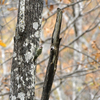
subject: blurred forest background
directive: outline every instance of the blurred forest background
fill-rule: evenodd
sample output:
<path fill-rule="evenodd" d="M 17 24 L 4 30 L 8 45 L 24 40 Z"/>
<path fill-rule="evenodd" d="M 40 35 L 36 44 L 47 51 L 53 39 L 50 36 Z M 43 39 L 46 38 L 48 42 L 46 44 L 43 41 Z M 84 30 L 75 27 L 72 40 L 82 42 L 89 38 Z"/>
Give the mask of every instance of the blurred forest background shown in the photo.
<path fill-rule="evenodd" d="M 62 39 L 60 46 L 60 50 L 58 61 L 56 74 L 54 80 L 54 81 L 51 92 L 50 100 L 100 100 L 100 0 L 44 0 L 44 7 L 42 17 L 42 23 L 41 40 L 43 44 L 43 51 L 41 55 L 38 59 L 38 63 L 36 71 L 36 88 L 35 86 L 36 96 L 37 100 L 40 100 L 41 95 L 42 91 L 43 83 L 46 71 L 46 67 L 47 67 L 51 41 L 51 38 L 56 20 L 56 12 L 58 7 L 62 9 L 63 10 L 63 14 L 61 30 L 60 36 Z M 18 2 L 20 0 L 0 0 L 0 100 L 9 100 L 10 75 L 12 62 L 13 52 L 13 39 L 16 27 L 17 18 Z"/>

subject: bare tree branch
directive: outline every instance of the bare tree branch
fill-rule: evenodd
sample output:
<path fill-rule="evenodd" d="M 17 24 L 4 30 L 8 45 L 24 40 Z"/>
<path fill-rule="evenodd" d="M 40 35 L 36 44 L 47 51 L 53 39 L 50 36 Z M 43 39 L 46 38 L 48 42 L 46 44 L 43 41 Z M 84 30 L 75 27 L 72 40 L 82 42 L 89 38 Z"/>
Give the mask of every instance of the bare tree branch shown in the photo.
<path fill-rule="evenodd" d="M 57 63 L 59 50 L 60 40 L 62 39 L 59 38 L 61 25 L 62 17 L 62 13 L 61 9 L 58 8 L 57 11 L 57 17 L 55 26 L 54 31 L 52 37 L 51 45 L 50 56 L 48 65 L 45 78 L 44 82 L 42 95 L 41 100 L 48 100 L 49 98 L 52 85 L 54 77 L 57 67 Z"/>

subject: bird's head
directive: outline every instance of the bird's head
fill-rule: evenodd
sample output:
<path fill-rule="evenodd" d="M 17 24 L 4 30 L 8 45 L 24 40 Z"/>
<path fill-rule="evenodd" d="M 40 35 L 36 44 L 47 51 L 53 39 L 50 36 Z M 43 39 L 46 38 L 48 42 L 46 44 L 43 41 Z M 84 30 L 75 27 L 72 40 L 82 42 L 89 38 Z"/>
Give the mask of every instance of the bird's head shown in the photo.
<path fill-rule="evenodd" d="M 43 48 L 41 44 L 39 47 L 41 50 Z"/>

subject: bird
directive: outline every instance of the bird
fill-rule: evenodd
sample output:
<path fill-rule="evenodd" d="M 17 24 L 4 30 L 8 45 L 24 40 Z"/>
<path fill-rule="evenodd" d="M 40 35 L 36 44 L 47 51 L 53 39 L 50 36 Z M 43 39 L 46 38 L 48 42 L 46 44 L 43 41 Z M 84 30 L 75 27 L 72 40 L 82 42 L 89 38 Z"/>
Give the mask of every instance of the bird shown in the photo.
<path fill-rule="evenodd" d="M 34 61 L 34 64 L 35 62 L 42 52 L 42 48 L 43 48 L 41 44 L 36 50 L 33 61 Z"/>

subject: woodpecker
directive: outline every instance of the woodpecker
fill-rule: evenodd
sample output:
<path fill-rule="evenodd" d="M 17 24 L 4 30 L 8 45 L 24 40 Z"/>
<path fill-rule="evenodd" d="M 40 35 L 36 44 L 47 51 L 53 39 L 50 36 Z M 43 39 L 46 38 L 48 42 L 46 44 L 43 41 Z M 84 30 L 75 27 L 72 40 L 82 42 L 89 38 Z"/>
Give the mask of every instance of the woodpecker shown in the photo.
<path fill-rule="evenodd" d="M 44 47 L 40 46 L 39 46 L 36 51 L 34 57 L 34 61 L 33 59 L 34 63 L 36 60 L 42 52 L 42 48 Z"/>

